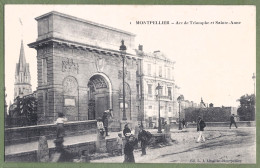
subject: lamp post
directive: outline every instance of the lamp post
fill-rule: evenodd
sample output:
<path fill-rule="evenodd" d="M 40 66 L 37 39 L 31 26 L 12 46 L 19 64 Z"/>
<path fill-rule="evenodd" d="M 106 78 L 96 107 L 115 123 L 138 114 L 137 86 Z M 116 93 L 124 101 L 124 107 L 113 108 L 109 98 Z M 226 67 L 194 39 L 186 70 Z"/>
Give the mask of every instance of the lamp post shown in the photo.
<path fill-rule="evenodd" d="M 180 95 L 177 99 L 177 100 L 179 104 L 179 130 L 182 130 L 180 118 L 180 114 L 181 102 L 182 101 L 184 100 L 184 96 L 182 95 Z"/>
<path fill-rule="evenodd" d="M 158 117 L 159 115 L 158 122 L 158 129 L 157 133 L 162 133 L 161 128 L 161 124 L 160 109 L 160 92 L 162 88 L 162 86 L 160 86 L 159 82 L 158 85 L 156 88 L 157 91 L 158 89 L 158 96 L 157 94 L 158 98 L 158 103 L 159 107 L 158 108 L 159 112 Z"/>
<path fill-rule="evenodd" d="M 256 77 L 254 73 L 253 74 L 252 78 L 254 82 L 254 96 L 256 96 L 255 93 L 255 81 Z"/>
<path fill-rule="evenodd" d="M 123 116 L 122 120 L 127 120 L 126 116 L 125 105 L 125 66 L 124 68 L 125 64 L 124 66 L 125 62 L 126 50 L 127 50 L 126 46 L 124 44 L 124 40 L 122 40 L 121 43 L 121 45 L 119 49 L 122 57 L 123 65 Z"/>

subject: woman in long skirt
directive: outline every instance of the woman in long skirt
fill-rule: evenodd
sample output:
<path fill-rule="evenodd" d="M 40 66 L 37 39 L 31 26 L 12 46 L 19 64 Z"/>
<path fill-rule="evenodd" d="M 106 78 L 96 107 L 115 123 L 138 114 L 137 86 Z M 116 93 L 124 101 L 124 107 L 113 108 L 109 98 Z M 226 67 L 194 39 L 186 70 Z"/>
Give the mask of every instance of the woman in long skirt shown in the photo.
<path fill-rule="evenodd" d="M 124 152 L 125 156 L 124 161 L 124 163 L 135 163 L 134 154 L 133 155 L 134 147 L 138 142 L 138 140 L 132 135 L 131 134 L 128 140 L 127 138 L 127 141 L 125 145 Z"/>

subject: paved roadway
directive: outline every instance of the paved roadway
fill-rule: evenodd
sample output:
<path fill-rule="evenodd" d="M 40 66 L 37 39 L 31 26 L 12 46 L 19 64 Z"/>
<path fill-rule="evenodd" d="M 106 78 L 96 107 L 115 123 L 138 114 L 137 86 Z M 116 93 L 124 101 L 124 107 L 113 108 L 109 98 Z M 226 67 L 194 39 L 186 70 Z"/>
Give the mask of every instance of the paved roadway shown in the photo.
<path fill-rule="evenodd" d="M 196 143 L 196 139 L 198 134 L 194 128 L 185 129 L 181 132 L 172 133 L 172 139 L 175 140 L 171 146 L 163 147 L 154 149 L 148 148 L 147 151 L 147 155 L 141 157 L 141 152 L 142 151 L 138 150 L 134 152 L 136 163 L 239 163 L 256 163 L 256 143 L 255 139 L 256 131 L 255 127 L 246 127 L 237 129 L 233 128 L 232 129 L 220 127 L 207 127 L 205 132 L 206 142 L 204 143 Z M 97 160 L 93 160 L 90 162 L 123 162 L 123 156 L 118 156 Z"/>

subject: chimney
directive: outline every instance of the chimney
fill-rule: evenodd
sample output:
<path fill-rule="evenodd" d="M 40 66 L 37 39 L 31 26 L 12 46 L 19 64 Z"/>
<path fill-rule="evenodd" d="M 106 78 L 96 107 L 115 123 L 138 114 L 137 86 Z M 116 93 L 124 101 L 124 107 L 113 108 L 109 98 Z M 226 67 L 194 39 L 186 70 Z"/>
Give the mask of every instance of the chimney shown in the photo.
<path fill-rule="evenodd" d="M 138 50 L 143 51 L 143 45 L 140 45 L 139 43 Z"/>

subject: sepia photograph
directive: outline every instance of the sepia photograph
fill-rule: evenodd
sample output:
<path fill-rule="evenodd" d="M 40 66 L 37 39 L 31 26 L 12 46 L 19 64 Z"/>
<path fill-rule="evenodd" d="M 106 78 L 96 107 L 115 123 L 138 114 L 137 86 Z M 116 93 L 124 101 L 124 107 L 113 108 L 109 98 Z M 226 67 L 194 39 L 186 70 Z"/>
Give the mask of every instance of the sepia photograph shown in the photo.
<path fill-rule="evenodd" d="M 73 164 L 84 163 L 164 163 L 213 164 L 256 164 L 256 12 L 256 5 L 217 5 L 73 5 L 30 5 L 6 4 L 4 8 L 4 68 L 5 95 L 4 128 L 4 162 L 54 163 L 69 162 Z"/>

